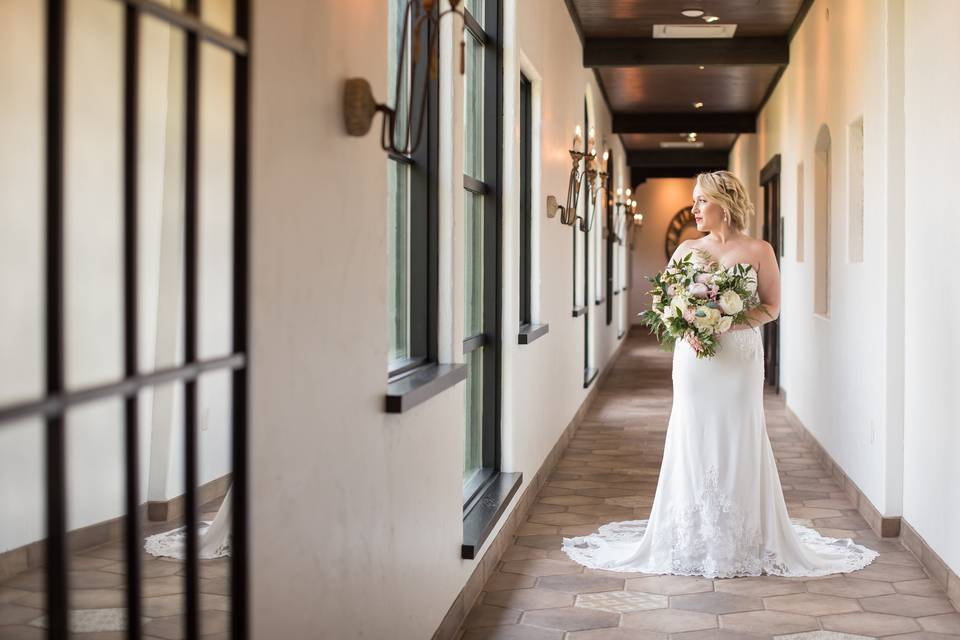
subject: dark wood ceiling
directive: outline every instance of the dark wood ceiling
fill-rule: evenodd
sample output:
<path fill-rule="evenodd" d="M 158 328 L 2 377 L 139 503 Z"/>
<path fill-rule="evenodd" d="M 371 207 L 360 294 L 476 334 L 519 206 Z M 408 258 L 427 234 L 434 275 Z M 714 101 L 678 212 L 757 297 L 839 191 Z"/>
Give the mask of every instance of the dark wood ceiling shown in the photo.
<path fill-rule="evenodd" d="M 610 103 L 611 110 L 618 113 L 657 112 L 735 112 L 756 111 L 779 67 L 772 65 L 704 65 L 703 71 L 694 65 L 644 65 L 631 67 L 600 67 L 598 71 Z M 704 106 L 699 111 L 692 106 L 696 102 L 703 102 Z"/>
<path fill-rule="evenodd" d="M 755 119 L 789 61 L 789 43 L 811 5 L 813 0 L 565 0 L 584 47 L 584 65 L 594 69 L 614 118 L 614 133 L 620 134 L 629 156 L 638 163 L 639 175 L 689 175 L 701 162 L 706 168 L 716 168 L 717 151 L 729 151 L 739 133 L 755 131 Z M 688 18 L 680 13 L 687 8 L 704 10 L 705 14 L 720 17 L 714 24 L 737 24 L 733 39 L 695 38 L 652 38 L 653 25 L 706 25 L 702 17 Z M 684 140 L 683 134 L 694 130 L 704 145 L 700 150 L 661 149 L 660 142 Z M 676 162 L 685 153 L 689 154 L 690 162 Z M 664 158 L 663 166 L 657 166 L 657 157 Z"/>
<path fill-rule="evenodd" d="M 682 9 L 692 8 L 704 10 L 706 15 L 717 15 L 720 19 L 716 24 L 737 24 L 736 37 L 786 36 L 804 0 L 705 0 L 699 1 L 677 0 L 572 0 L 586 37 L 650 37 L 653 24 L 705 24 L 702 18 L 687 18 L 681 14 Z"/>

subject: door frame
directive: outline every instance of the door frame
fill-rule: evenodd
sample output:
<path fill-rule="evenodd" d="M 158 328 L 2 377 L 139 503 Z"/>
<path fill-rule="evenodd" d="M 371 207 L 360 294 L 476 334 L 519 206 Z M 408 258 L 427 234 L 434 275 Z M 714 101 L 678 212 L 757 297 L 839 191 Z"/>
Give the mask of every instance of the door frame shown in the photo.
<path fill-rule="evenodd" d="M 783 224 L 780 206 L 781 196 L 780 182 L 781 170 L 781 155 L 776 153 L 764 166 L 760 173 L 760 184 L 763 190 L 763 224 L 762 231 L 763 239 L 772 245 L 778 265 L 783 254 Z M 763 339 L 765 359 L 764 368 L 766 384 L 771 385 L 778 394 L 780 390 L 780 321 L 779 316 L 776 320 L 766 323 L 763 328 Z"/>

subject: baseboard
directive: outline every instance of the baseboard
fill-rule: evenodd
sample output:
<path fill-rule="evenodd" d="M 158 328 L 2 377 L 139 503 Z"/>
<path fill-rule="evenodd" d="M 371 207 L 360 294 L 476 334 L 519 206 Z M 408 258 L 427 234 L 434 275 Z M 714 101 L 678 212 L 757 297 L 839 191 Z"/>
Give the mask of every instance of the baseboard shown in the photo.
<path fill-rule="evenodd" d="M 515 531 L 526 519 L 530 508 L 555 467 L 601 387 L 619 358 L 631 330 L 630 328 L 595 381 L 583 402 L 558 439 L 534 476 L 522 491 L 514 508 L 507 514 L 507 519 L 477 563 L 475 568 L 434 634 L 431 640 L 447 640 L 455 638 L 467 616 L 472 609 L 487 580 L 496 568 L 504 552 L 513 541 Z"/>
<path fill-rule="evenodd" d="M 182 519 L 184 514 L 185 495 L 180 495 L 166 501 L 148 501 L 147 506 L 147 519 L 153 522 L 163 522 Z M 212 500 L 217 499 L 225 495 L 231 482 L 231 473 L 199 486 L 197 492 L 197 504 L 202 505 Z"/>
<path fill-rule="evenodd" d="M 823 466 L 829 470 L 875 533 L 881 537 L 899 537 L 902 544 L 915 556 L 931 579 L 939 585 L 956 608 L 960 610 L 960 578 L 903 517 L 884 517 L 880 513 L 854 482 L 850 479 L 793 412 L 790 408 L 786 406 L 786 413 L 788 420 L 803 440 L 815 450 L 815 455 Z M 780 396 L 786 399 L 786 392 L 781 389 Z"/>
<path fill-rule="evenodd" d="M 80 551 L 123 538 L 125 516 L 119 516 L 112 519 L 72 530 L 67 533 L 67 543 L 69 551 Z M 4 552 L 0 552 L 0 582 L 25 571 L 44 566 L 45 560 L 45 540 L 41 540 Z M 184 496 L 179 496 L 167 501 L 152 501 L 141 505 L 139 515 L 140 520 L 165 521 L 183 518 Z M 230 473 L 198 487 L 197 500 L 200 505 L 224 496 L 230 484 Z"/>
<path fill-rule="evenodd" d="M 916 557 L 932 580 L 939 584 L 955 607 L 960 611 L 960 578 L 940 557 L 909 523 L 903 520 L 901 524 L 900 540 Z"/>
<path fill-rule="evenodd" d="M 875 533 L 881 537 L 896 537 L 900 535 L 902 517 L 897 516 L 893 517 L 883 516 L 862 491 L 846 474 L 826 450 L 785 403 L 785 411 L 788 421 L 804 442 L 814 450 L 815 457 L 837 482 Z M 781 396 L 785 398 L 786 392 L 781 390 Z"/>

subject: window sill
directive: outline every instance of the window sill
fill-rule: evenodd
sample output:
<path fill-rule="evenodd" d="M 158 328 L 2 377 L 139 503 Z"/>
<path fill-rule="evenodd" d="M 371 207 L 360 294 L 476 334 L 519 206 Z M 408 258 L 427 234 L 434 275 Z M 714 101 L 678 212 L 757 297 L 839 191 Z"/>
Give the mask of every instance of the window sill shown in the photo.
<path fill-rule="evenodd" d="M 387 413 L 402 413 L 423 402 L 466 379 L 468 371 L 467 364 L 439 364 L 433 363 L 418 368 L 402 376 L 388 382 L 386 396 L 385 409 Z"/>
<path fill-rule="evenodd" d="M 521 327 L 518 336 L 518 344 L 530 344 L 535 340 L 547 334 L 549 330 L 549 324 L 528 324 Z"/>
<path fill-rule="evenodd" d="M 584 388 L 589 387 L 591 383 L 595 380 L 599 372 L 598 368 L 593 368 L 585 369 L 584 374 Z"/>
<path fill-rule="evenodd" d="M 474 559 L 512 498 L 518 490 L 522 481 L 522 473 L 499 473 L 495 475 L 473 501 L 465 507 L 463 522 L 463 540 L 461 554 L 462 559 Z"/>
<path fill-rule="evenodd" d="M 575 307 L 572 311 L 572 317 L 576 318 L 582 316 L 586 314 L 587 306 L 582 306 L 580 307 Z"/>

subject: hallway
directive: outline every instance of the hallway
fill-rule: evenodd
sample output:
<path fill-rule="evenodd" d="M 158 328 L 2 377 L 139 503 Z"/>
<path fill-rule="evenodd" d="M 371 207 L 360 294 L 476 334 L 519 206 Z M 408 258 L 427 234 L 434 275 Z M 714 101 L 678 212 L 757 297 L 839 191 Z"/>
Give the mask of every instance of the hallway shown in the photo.
<path fill-rule="evenodd" d="M 770 577 L 709 580 L 697 577 L 657 576 L 586 569 L 568 559 L 560 548 L 563 537 L 589 534 L 606 522 L 648 517 L 656 486 L 671 401 L 671 354 L 661 351 L 639 327 L 632 333 L 584 419 L 507 550 L 467 619 L 460 640 L 648 640 L 672 638 L 723 640 L 771 638 L 834 640 L 886 637 L 946 640 L 960 638 L 960 614 L 898 538 L 879 539 L 788 421 L 782 399 L 767 394 L 767 422 L 790 515 L 828 536 L 849 537 L 880 552 L 878 559 L 866 569 L 850 574 L 809 579 Z"/>

